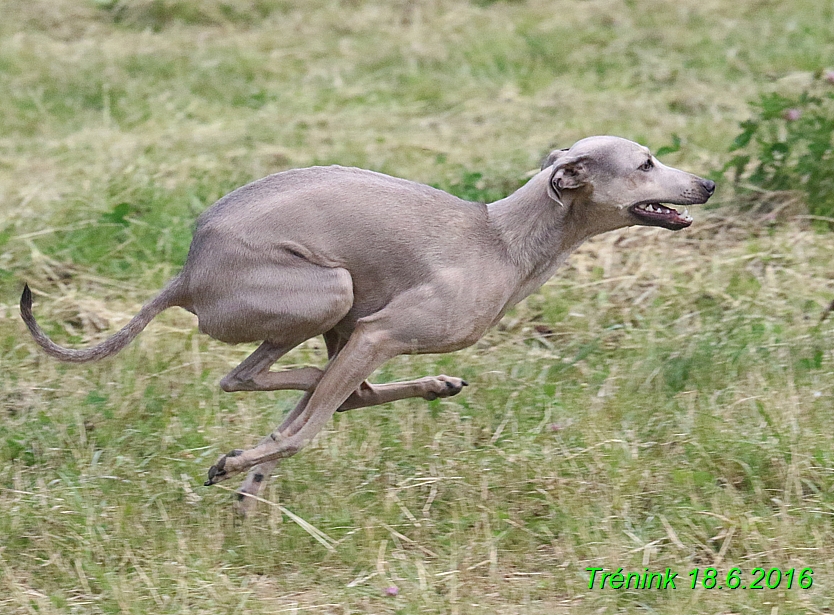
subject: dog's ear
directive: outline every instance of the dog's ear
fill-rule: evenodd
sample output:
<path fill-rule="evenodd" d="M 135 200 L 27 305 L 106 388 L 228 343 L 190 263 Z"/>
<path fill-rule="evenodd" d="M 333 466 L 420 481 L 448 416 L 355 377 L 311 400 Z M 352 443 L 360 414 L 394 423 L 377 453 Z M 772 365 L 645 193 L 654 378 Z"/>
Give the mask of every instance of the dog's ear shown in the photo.
<path fill-rule="evenodd" d="M 543 161 L 540 170 L 543 170 L 551 166 L 560 158 L 564 157 L 569 150 L 569 148 L 564 148 L 566 149 L 555 150 L 551 152 Z"/>
<path fill-rule="evenodd" d="M 587 156 L 571 156 L 566 152 L 557 158 L 552 165 L 552 170 L 548 186 L 548 194 L 554 200 L 561 203 L 563 190 L 571 190 L 580 188 L 588 183 L 587 160 Z"/>

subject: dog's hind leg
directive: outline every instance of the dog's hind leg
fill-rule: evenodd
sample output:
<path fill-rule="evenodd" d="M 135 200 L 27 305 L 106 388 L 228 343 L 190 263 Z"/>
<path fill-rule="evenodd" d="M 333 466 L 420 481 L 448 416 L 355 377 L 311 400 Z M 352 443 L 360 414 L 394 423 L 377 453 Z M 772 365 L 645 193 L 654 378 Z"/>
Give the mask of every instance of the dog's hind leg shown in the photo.
<path fill-rule="evenodd" d="M 368 322 L 357 327 L 344 347 L 328 365 L 322 378 L 304 409 L 291 427 L 284 432 L 277 430 L 264 443 L 246 451 L 236 450 L 222 456 L 209 470 L 206 485 L 217 483 L 243 471 L 247 471 L 260 464 L 293 455 L 310 442 L 337 410 L 377 367 L 389 359 L 409 350 L 409 346 L 393 337 L 378 323 Z M 297 431 L 293 430 L 296 422 L 299 423 Z"/>
<path fill-rule="evenodd" d="M 257 391 L 291 389 L 308 390 L 320 378 L 321 370 L 312 367 L 276 372 L 268 371 L 272 364 L 298 344 L 286 344 L 278 345 L 267 341 L 262 343 L 257 349 L 222 379 L 220 383 L 221 388 L 226 392 L 245 391 Z"/>
<path fill-rule="evenodd" d="M 339 412 L 386 403 L 406 398 L 421 397 L 428 400 L 456 395 L 468 384 L 464 380 L 441 375 L 436 377 L 428 377 L 400 383 L 374 384 L 363 382 L 339 408 Z M 278 460 L 263 462 L 251 469 L 238 491 L 237 511 L 244 517 L 254 509 L 257 496 L 276 468 Z M 286 417 L 276 431 L 291 436 L 304 424 L 299 419 L 316 386 L 310 382 L 311 386 L 307 390 L 296 406 Z M 297 383 L 302 383 L 303 378 L 291 376 L 292 372 L 282 372 L 288 375 L 288 380 L 294 378 Z M 317 385 L 323 372 L 315 368 L 302 368 L 316 371 L 319 375 L 315 379 Z M 265 445 L 272 439 L 270 435 L 260 441 L 258 446 Z M 277 376 L 282 373 L 273 373 Z"/>
<path fill-rule="evenodd" d="M 229 385 L 235 382 L 235 388 L 223 387 L 226 391 L 295 389 L 306 390 L 305 394 L 276 430 L 286 436 L 294 435 L 304 423 L 299 419 L 325 371 L 312 366 L 283 372 L 270 372 L 268 358 L 277 354 L 266 347 L 262 353 L 260 348 L 222 381 Z M 462 379 L 442 375 L 396 383 L 374 384 L 364 381 L 339 408 L 339 412 L 382 404 L 406 398 L 421 397 L 428 400 L 457 395 L 468 383 Z M 257 496 L 277 466 L 278 459 L 262 463 L 250 469 L 238 492 L 237 510 L 243 517 L 252 512 L 255 507 Z M 332 331 L 324 334 L 330 360 L 335 357 L 344 345 L 344 340 L 336 338 Z M 270 435 L 260 441 L 258 446 L 267 445 L 271 439 Z"/>
<path fill-rule="evenodd" d="M 315 367 L 306 367 L 276 372 L 268 371 L 271 364 L 292 348 L 275 346 L 265 341 L 257 350 L 221 380 L 221 388 L 226 392 L 244 391 L 302 390 L 312 392 L 322 378 L 324 371 Z M 469 383 L 459 378 L 441 375 L 396 383 L 372 384 L 366 381 L 361 384 L 339 408 L 339 412 L 382 404 L 406 398 L 420 397 L 429 400 L 456 395 Z M 329 358 L 335 357 L 335 352 Z"/>

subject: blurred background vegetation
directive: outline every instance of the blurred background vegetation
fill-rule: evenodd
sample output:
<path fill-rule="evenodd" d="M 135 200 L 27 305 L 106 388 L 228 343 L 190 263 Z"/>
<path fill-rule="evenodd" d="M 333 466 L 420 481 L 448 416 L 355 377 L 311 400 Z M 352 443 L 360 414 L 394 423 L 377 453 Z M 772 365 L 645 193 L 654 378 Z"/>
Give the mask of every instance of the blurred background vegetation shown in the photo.
<path fill-rule="evenodd" d="M 833 298 L 831 258 L 833 6 L 818 0 L 646 0 L 388 0 L 0 0 L 0 556 L 2 613 L 617 613 L 827 613 L 834 607 L 834 450 L 832 318 L 822 318 Z M 297 399 L 292 392 L 222 395 L 216 382 L 252 349 L 223 346 L 198 334 L 190 314 L 167 311 L 118 357 L 93 365 L 59 365 L 37 353 L 16 312 L 21 285 L 29 281 L 44 328 L 64 344 L 93 344 L 120 326 L 183 264 L 195 217 L 223 193 L 265 174 L 313 164 L 355 165 L 439 186 L 470 200 L 495 200 L 521 185 L 548 151 L 592 134 L 618 134 L 664 151 L 663 162 L 720 179 L 715 204 L 693 211 L 697 222 L 683 233 L 636 228 L 599 237 L 582 248 L 543 290 L 523 303 L 477 346 L 451 355 L 397 358 L 375 374 L 379 382 L 447 372 L 472 384 L 459 397 L 430 403 L 414 400 L 339 415 L 310 448 L 281 466 L 255 519 L 235 523 L 226 490 L 201 487 L 205 470 L 221 451 L 256 442 Z M 814 569 L 811 589 L 689 590 L 690 569 L 751 569 Z M 677 591 L 589 590 L 587 567 L 672 570 L 680 574 Z M 323 364 L 323 344 L 312 339 L 281 364 Z"/>

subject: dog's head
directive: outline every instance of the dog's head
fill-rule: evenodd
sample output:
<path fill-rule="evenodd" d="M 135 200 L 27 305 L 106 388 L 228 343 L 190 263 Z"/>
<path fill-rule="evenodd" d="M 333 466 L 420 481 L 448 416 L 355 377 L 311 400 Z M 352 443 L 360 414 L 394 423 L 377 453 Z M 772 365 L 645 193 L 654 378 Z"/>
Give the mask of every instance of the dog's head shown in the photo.
<path fill-rule="evenodd" d="M 542 168 L 551 170 L 548 191 L 550 197 L 559 203 L 571 207 L 582 207 L 586 215 L 605 220 L 605 226 L 620 228 L 633 225 L 656 226 L 678 231 L 691 225 L 692 219 L 687 210 L 680 212 L 669 205 L 689 205 L 705 203 L 714 193 L 715 183 L 686 172 L 666 166 L 659 162 L 646 147 L 622 138 L 610 136 L 596 136 L 580 140 L 569 149 L 553 151 L 546 159 Z"/>

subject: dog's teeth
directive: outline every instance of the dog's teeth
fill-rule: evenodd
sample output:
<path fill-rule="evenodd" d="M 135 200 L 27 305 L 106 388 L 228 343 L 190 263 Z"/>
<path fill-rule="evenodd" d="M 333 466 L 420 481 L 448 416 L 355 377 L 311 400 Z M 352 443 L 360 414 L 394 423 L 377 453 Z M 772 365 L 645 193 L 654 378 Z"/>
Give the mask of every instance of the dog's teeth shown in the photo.
<path fill-rule="evenodd" d="M 646 207 L 646 211 L 650 212 L 654 212 L 655 211 L 653 206 L 650 204 Z"/>

